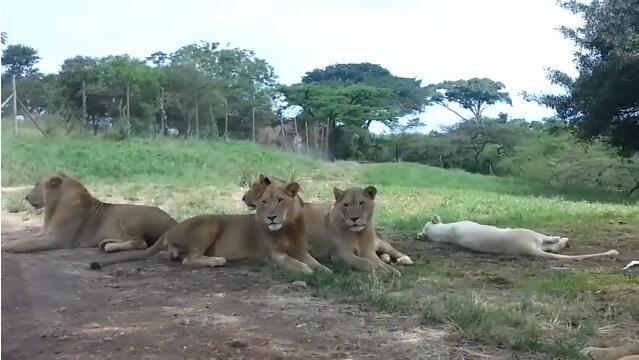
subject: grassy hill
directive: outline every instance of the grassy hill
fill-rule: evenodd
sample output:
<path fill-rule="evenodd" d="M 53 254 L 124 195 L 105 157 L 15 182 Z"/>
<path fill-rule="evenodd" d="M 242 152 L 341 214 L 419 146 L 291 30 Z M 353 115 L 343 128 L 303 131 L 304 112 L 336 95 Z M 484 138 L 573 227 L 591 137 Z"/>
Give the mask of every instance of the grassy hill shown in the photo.
<path fill-rule="evenodd" d="M 397 247 L 413 256 L 417 266 L 402 269 L 402 279 L 383 279 L 367 274 L 356 274 L 339 268 L 334 276 L 315 275 L 304 279 L 321 295 L 329 294 L 372 306 L 376 309 L 419 315 L 427 325 L 455 328 L 463 340 L 530 353 L 543 352 L 563 358 L 577 358 L 577 348 L 597 335 L 617 340 L 628 335 L 639 316 L 639 278 L 619 274 L 620 263 L 607 259 L 593 260 L 570 265 L 574 270 L 560 272 L 549 270 L 556 262 L 473 254 L 449 247 L 414 241 L 414 235 L 433 214 L 439 214 L 446 221 L 465 219 L 506 226 L 525 226 L 539 231 L 570 236 L 573 243 L 568 253 L 598 252 L 617 247 L 623 260 L 639 257 L 639 205 L 626 203 L 618 195 L 575 189 L 561 189 L 513 178 L 490 177 L 408 163 L 363 165 L 351 162 L 328 163 L 281 152 L 251 143 L 156 139 L 136 139 L 114 142 L 98 137 L 80 138 L 54 137 L 48 140 L 33 136 L 12 137 L 2 135 L 2 186 L 30 186 L 39 176 L 61 169 L 82 180 L 97 197 L 109 201 L 137 202 L 161 206 L 179 219 L 202 213 L 246 213 L 240 198 L 247 184 L 261 173 L 296 179 L 301 183 L 303 196 L 308 201 L 332 201 L 332 186 L 373 185 L 378 187 L 378 220 Z M 37 216 L 22 202 L 23 192 L 3 192 L 2 211 L 19 212 L 27 216 Z M 267 267 L 257 267 L 271 276 L 290 277 Z M 598 334 L 597 329 L 607 326 L 608 333 Z"/>

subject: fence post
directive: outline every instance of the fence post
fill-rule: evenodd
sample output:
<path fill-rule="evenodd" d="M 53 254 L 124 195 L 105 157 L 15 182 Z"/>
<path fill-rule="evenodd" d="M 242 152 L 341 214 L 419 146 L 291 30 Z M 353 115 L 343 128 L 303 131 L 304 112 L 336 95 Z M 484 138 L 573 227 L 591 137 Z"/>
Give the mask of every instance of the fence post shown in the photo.
<path fill-rule="evenodd" d="M 306 143 L 307 155 L 310 156 L 309 141 L 309 137 L 308 130 L 307 121 L 305 121 L 305 127 Z"/>
<path fill-rule="evenodd" d="M 18 131 L 17 108 L 17 98 L 16 81 L 16 77 L 14 73 L 12 76 L 12 84 L 13 100 L 12 98 L 13 103 L 13 107 L 14 125 L 14 135 L 16 135 Z"/>
<path fill-rule="evenodd" d="M 256 140 L 256 136 L 255 121 L 255 108 L 253 105 L 252 110 L 252 135 L 253 141 L 255 144 Z"/>
<path fill-rule="evenodd" d="M 82 86 L 82 127 L 86 126 L 87 108 L 87 103 L 86 105 L 87 100 L 86 89 L 86 83 L 83 79 Z"/>
<path fill-rule="evenodd" d="M 225 140 L 229 141 L 228 140 L 228 103 L 226 97 L 224 98 L 225 114 Z"/>

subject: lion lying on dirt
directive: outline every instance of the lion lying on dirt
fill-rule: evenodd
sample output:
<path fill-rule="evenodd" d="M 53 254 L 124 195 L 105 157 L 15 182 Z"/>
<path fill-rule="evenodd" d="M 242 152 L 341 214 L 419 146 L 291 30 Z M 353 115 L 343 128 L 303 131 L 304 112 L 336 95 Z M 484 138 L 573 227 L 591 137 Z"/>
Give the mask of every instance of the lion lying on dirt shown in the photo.
<path fill-rule="evenodd" d="M 54 175 L 42 178 L 26 196 L 26 200 L 36 209 L 44 207 L 44 223 L 42 233 L 31 238 L 10 241 L 2 244 L 2 249 L 9 252 L 22 253 L 50 250 L 99 246 L 108 252 L 144 249 L 156 242 L 164 232 L 177 223 L 172 217 L 159 208 L 140 205 L 105 203 L 94 198 L 81 183 L 63 173 L 59 172 Z"/>
<path fill-rule="evenodd" d="M 498 254 L 523 255 L 556 259 L 569 259 L 578 260 L 596 257 L 618 257 L 618 251 L 612 250 L 602 253 L 582 255 L 562 255 L 557 253 L 562 249 L 568 246 L 568 237 L 549 236 L 527 229 L 500 228 L 493 226 L 480 224 L 470 221 L 462 221 L 444 224 L 438 216 L 434 216 L 431 221 L 427 222 L 421 232 L 417 234 L 418 239 L 429 240 L 440 243 L 451 243 L 478 252 Z"/>
<path fill-rule="evenodd" d="M 587 347 L 582 350 L 581 354 L 591 359 L 598 360 L 639 360 L 639 342 L 634 342 L 629 344 L 618 346 L 605 348 L 591 347 Z"/>
<path fill-rule="evenodd" d="M 303 210 L 306 221 L 310 242 L 310 254 L 317 259 L 330 259 L 330 243 L 326 229 L 325 218 L 331 209 L 331 204 L 314 203 L 304 202 L 298 194 L 297 198 L 303 205 Z M 375 249 L 381 260 L 387 263 L 393 261 L 403 265 L 412 265 L 413 262 L 410 257 L 398 251 L 390 244 L 381 238 L 379 233 L 375 228 Z M 259 197 L 266 187 L 263 176 L 262 176 L 255 182 L 254 182 L 241 199 L 250 210 L 255 210 Z M 268 176 L 269 181 L 276 184 L 285 184 L 285 181 L 276 177 Z"/>
<path fill-rule="evenodd" d="M 341 190 L 335 187 L 334 192 L 335 201 L 329 213 L 325 218 L 325 225 L 330 244 L 330 256 L 333 261 L 340 261 L 358 270 L 365 271 L 377 270 L 390 271 L 401 276 L 400 272 L 380 259 L 375 252 L 378 245 L 373 216 L 377 191 L 375 187 L 369 186 L 364 189 L 357 187 Z"/>
<path fill-rule="evenodd" d="M 298 272 L 313 273 L 313 269 L 330 270 L 315 260 L 307 250 L 307 236 L 305 219 L 302 212 L 302 207 L 296 197 L 300 187 L 298 183 L 293 182 L 285 185 L 272 185 L 267 187 L 260 196 L 256 214 L 238 215 L 202 215 L 193 217 L 182 222 L 167 231 L 155 245 L 145 250 L 114 255 L 101 261 L 91 263 L 91 269 L 99 269 L 104 266 L 127 261 L 142 260 L 168 247 L 171 259 L 182 259 L 183 265 L 201 267 L 215 267 L 224 265 L 227 261 L 247 259 L 273 263 L 285 269 Z"/>

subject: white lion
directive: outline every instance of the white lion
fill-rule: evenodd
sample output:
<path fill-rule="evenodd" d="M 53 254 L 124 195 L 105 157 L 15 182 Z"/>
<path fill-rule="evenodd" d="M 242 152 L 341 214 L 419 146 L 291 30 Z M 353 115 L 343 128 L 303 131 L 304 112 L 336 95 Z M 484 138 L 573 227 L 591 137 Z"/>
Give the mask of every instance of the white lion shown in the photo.
<path fill-rule="evenodd" d="M 596 257 L 615 257 L 619 254 L 617 250 L 611 250 L 601 253 L 582 255 L 561 255 L 557 253 L 568 245 L 568 237 L 549 236 L 527 229 L 500 228 L 493 226 L 480 224 L 470 221 L 462 221 L 445 224 L 437 215 L 424 225 L 422 231 L 417 234 L 418 239 L 429 240 L 440 243 L 448 243 L 457 245 L 473 251 L 485 253 L 516 255 L 525 255 L 535 257 L 543 257 L 555 259 L 569 259 L 578 260 Z"/>

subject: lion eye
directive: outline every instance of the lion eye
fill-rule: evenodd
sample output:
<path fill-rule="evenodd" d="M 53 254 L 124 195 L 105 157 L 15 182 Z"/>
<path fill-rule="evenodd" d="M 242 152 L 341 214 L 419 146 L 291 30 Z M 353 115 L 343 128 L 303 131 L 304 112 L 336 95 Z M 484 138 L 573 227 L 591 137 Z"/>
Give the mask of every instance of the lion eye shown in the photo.
<path fill-rule="evenodd" d="M 279 205 L 280 204 L 284 201 L 283 200 L 282 198 L 278 198 L 277 200 Z"/>
<path fill-rule="evenodd" d="M 265 200 L 263 200 L 262 203 L 263 205 L 267 205 L 267 201 Z"/>
<path fill-rule="evenodd" d="M 359 207 L 363 207 L 364 206 L 364 202 L 359 202 L 358 206 L 359 204 Z"/>
<path fill-rule="evenodd" d="M 349 208 L 349 204 L 347 203 L 345 203 L 343 204 L 344 208 L 348 208 L 347 209 Z"/>

